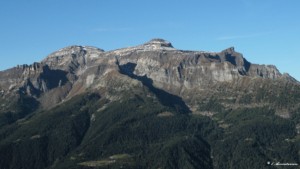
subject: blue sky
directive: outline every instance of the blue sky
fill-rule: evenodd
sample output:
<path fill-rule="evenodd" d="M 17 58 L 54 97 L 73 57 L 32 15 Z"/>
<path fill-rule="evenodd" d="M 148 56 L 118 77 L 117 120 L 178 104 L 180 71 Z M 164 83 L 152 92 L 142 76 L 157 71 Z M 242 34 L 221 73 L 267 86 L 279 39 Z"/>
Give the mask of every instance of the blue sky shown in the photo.
<path fill-rule="evenodd" d="M 300 0 L 186 0 L 154 0 L 150 1 L 134 0 L 8 0 L 0 0 L 0 46 L 1 54 L 0 71 L 23 63 L 29 64 L 41 60 L 52 52 L 69 45 L 86 45 L 95 46 L 107 50 L 136 45 L 146 42 L 153 38 L 162 38 L 172 42 L 173 46 L 179 49 L 215 51 L 220 51 L 229 47 L 234 46 L 236 50 L 242 53 L 246 59 L 253 63 L 276 65 L 281 72 L 287 72 L 300 81 Z"/>

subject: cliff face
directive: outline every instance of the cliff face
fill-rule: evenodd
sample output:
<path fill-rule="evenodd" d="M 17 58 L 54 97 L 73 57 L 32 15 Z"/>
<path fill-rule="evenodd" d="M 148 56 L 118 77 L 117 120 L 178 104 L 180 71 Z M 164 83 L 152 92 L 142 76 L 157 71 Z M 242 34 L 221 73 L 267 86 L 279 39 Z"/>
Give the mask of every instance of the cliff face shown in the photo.
<path fill-rule="evenodd" d="M 124 78 L 129 78 L 130 83 L 139 83 L 138 80 L 130 78 L 130 76 L 145 77 L 151 80 L 154 86 L 179 96 L 186 100 L 190 97 L 190 93 L 196 93 L 210 88 L 214 85 L 225 82 L 232 83 L 236 83 L 244 79 L 269 79 L 276 80 L 281 79 L 287 81 L 296 81 L 291 77 L 280 73 L 275 66 L 253 64 L 249 62 L 239 53 L 235 51 L 233 47 L 227 49 L 220 52 L 186 51 L 175 49 L 170 42 L 160 39 L 154 39 L 144 44 L 134 47 L 124 48 L 106 52 L 100 49 L 94 47 L 76 46 L 67 47 L 53 53 L 40 62 L 29 65 L 23 65 L 7 70 L 0 72 L 0 87 L 2 96 L 22 93 L 33 97 L 42 102 L 45 107 L 49 107 L 73 96 L 89 90 L 97 90 L 100 88 L 114 88 L 114 86 L 105 86 L 108 84 L 107 79 L 115 81 L 119 78 L 111 78 L 111 76 L 121 76 Z"/>

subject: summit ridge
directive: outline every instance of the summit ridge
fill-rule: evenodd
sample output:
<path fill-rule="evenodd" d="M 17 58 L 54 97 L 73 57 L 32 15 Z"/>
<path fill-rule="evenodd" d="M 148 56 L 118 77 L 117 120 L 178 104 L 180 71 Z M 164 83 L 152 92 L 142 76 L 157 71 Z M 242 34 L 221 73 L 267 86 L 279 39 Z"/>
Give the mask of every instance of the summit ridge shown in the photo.
<path fill-rule="evenodd" d="M 150 79 L 154 86 L 185 98 L 188 98 L 188 91 L 206 89 L 214 84 L 225 83 L 239 83 L 239 81 L 247 79 L 262 79 L 281 80 L 289 82 L 298 82 L 293 78 L 286 74 L 281 74 L 275 66 L 254 64 L 246 60 L 241 53 L 236 52 L 233 46 L 220 52 L 187 51 L 175 49 L 169 41 L 157 38 L 149 41 L 141 45 L 109 51 L 105 51 L 96 47 L 82 46 L 77 45 L 66 47 L 54 52 L 41 61 L 30 65 L 23 65 L 0 72 L 0 89 L 3 94 L 17 94 L 21 91 L 25 94 L 38 98 L 45 107 L 61 102 L 63 100 L 92 89 L 96 89 L 107 86 L 107 75 L 111 73 L 130 76 L 126 78 L 139 77 L 146 77 Z M 46 102 L 47 94 L 50 90 L 54 96 L 51 102 Z"/>

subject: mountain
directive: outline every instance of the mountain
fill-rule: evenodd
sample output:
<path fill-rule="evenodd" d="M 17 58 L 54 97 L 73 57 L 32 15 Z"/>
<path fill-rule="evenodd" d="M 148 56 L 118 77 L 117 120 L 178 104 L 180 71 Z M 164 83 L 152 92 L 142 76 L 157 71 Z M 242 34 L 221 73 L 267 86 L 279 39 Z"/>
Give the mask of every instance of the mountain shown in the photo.
<path fill-rule="evenodd" d="M 300 164 L 300 83 L 288 74 L 281 74 L 275 66 L 254 64 L 248 61 L 232 47 L 219 52 L 177 50 L 168 40 L 154 39 L 142 45 L 110 51 L 88 46 L 72 46 L 64 48 L 51 54 L 41 61 L 30 65 L 22 65 L 0 72 L 0 168 L 8 169 L 59 168 L 214 168 L 276 168 L 275 162 Z"/>

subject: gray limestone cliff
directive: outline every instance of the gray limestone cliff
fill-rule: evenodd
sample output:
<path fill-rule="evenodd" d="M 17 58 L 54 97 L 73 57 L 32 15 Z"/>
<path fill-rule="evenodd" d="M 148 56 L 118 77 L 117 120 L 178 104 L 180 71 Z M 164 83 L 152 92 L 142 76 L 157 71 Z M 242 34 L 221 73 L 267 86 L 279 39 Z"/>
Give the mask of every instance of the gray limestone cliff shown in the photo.
<path fill-rule="evenodd" d="M 154 39 L 146 43 L 134 47 L 124 48 L 106 52 L 95 47 L 83 46 L 72 46 L 64 48 L 51 54 L 40 62 L 29 65 L 22 65 L 0 72 L 0 89 L 2 97 L 20 94 L 27 95 L 36 99 L 45 107 L 57 104 L 73 96 L 89 90 L 125 90 L 131 86 L 141 85 L 144 83 L 140 79 L 148 79 L 154 87 L 180 96 L 188 102 L 190 97 L 194 97 L 190 94 L 212 89 L 210 88 L 221 83 L 231 83 L 233 84 L 242 83 L 243 79 L 264 79 L 289 81 L 297 83 L 297 81 L 287 74 L 281 74 L 275 66 L 253 64 L 246 60 L 241 53 L 236 52 L 233 47 L 224 50 L 220 52 L 188 51 L 175 49 L 170 42 L 162 39 Z"/>

